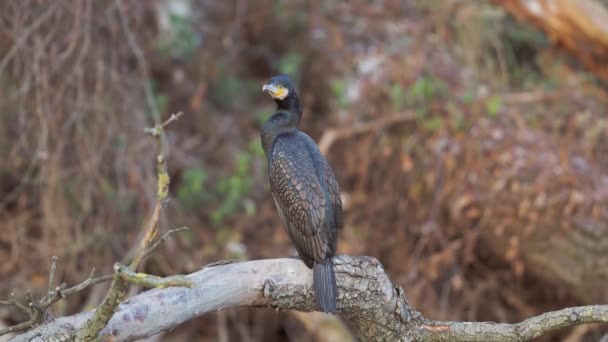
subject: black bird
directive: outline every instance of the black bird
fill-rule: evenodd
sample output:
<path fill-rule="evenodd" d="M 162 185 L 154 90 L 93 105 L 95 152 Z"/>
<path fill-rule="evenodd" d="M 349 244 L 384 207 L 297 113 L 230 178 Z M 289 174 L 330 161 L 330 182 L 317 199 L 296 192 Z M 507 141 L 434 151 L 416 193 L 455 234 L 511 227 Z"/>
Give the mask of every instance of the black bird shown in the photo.
<path fill-rule="evenodd" d="M 302 114 L 302 110 L 292 82 L 287 75 L 280 75 L 271 78 L 270 82 L 263 86 L 263 91 L 267 91 L 277 104 L 276 112 L 264 123 L 261 134 L 262 147 L 268 160 L 269 177 L 272 195 L 281 220 L 296 248 L 300 257 L 307 266 L 313 269 L 313 288 L 318 309 L 325 312 L 336 313 L 337 288 L 332 259 L 336 251 L 337 233 L 342 227 L 342 206 L 338 184 L 330 167 L 313 140 L 306 134 L 300 131 L 298 127 Z"/>

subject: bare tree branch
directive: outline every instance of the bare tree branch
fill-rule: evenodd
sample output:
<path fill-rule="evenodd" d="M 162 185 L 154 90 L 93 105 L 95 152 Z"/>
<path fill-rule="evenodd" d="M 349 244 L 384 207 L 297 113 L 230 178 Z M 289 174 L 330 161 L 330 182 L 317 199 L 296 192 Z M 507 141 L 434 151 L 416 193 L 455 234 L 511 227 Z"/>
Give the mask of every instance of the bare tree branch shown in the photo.
<path fill-rule="evenodd" d="M 142 257 L 142 261 L 143 260 L 152 253 L 169 237 L 173 234 L 179 232 L 189 230 L 189 228 L 184 226 L 178 228 L 172 229 L 167 232 L 159 239 L 147 249 Z"/>
<path fill-rule="evenodd" d="M 57 256 L 53 256 L 51 259 L 51 264 L 49 276 L 48 291 L 47 296 L 52 296 L 54 292 L 55 288 L 54 284 L 55 280 L 55 275 L 57 264 Z"/>
<path fill-rule="evenodd" d="M 160 277 L 143 273 L 138 273 L 131 271 L 128 267 L 116 264 L 114 268 L 119 277 L 127 282 L 140 285 L 145 287 L 152 288 L 183 287 L 193 288 L 192 282 L 186 277 L 182 275 L 177 275 L 165 277 Z"/>
<path fill-rule="evenodd" d="M 157 175 L 158 179 L 156 204 L 151 217 L 143 232 L 143 236 L 138 246 L 135 250 L 134 256 L 128 268 L 116 263 L 114 275 L 93 278 L 94 268 L 85 281 L 69 289 L 65 283 L 55 287 L 55 275 L 57 267 L 57 257 L 53 257 L 51 262 L 47 293 L 40 301 L 35 301 L 30 291 L 26 292 L 25 297 L 27 306 L 14 299 L 13 293 L 8 301 L 0 301 L 0 305 L 12 305 L 29 316 L 29 321 L 0 330 L 0 335 L 23 330 L 39 325 L 46 321 L 49 317 L 47 309 L 58 301 L 73 293 L 80 291 L 89 286 L 112 279 L 112 283 L 103 301 L 91 317 L 77 329 L 76 340 L 88 341 L 96 338 L 114 314 L 119 304 L 126 298 L 130 282 L 149 287 L 165 288 L 171 286 L 182 286 L 191 287 L 190 281 L 183 276 L 174 276 L 163 278 L 135 272 L 144 258 L 151 253 L 172 234 L 187 229 L 186 227 L 175 229 L 168 232 L 155 242 L 154 241 L 158 231 L 161 211 L 168 197 L 170 178 L 167 170 L 166 159 L 163 144 L 163 129 L 184 114 L 182 113 L 172 114 L 164 123 L 158 123 L 152 128 L 146 129 L 145 132 L 155 138 L 157 142 Z M 65 332 L 60 328 L 54 330 L 56 334 L 65 335 L 74 333 L 75 329 Z"/>
<path fill-rule="evenodd" d="M 551 331 L 582 324 L 595 323 L 608 323 L 608 305 L 592 305 L 586 306 L 567 308 L 561 310 L 544 313 L 530 318 L 516 324 L 501 324 L 490 322 L 452 322 L 428 321 L 423 326 L 425 340 L 434 341 L 450 341 L 454 340 L 467 341 L 529 341 Z"/>
<path fill-rule="evenodd" d="M 35 300 L 31 292 L 27 291 L 25 295 L 25 302 L 27 306 L 16 299 L 14 293 L 11 293 L 8 301 L 0 301 L 0 305 L 10 305 L 15 307 L 24 313 L 29 317 L 28 321 L 20 323 L 16 325 L 0 329 L 0 336 L 10 333 L 21 331 L 44 323 L 49 317 L 48 309 L 58 301 L 84 289 L 88 287 L 111 279 L 113 275 L 107 275 L 93 278 L 95 268 L 92 269 L 87 279 L 80 283 L 72 287 L 68 288 L 64 282 L 60 286 L 54 287 L 55 275 L 57 264 L 57 257 L 53 256 L 51 260 L 51 265 L 50 269 L 48 290 L 47 294 L 38 300 Z"/>
<path fill-rule="evenodd" d="M 178 288 L 154 289 L 137 295 L 124 302 L 99 335 L 112 337 L 114 341 L 131 341 L 151 336 L 174 328 L 187 321 L 209 312 L 240 306 L 265 307 L 286 310 L 313 311 L 315 307 L 312 289 L 312 273 L 299 259 L 271 259 L 218 265 L 184 276 L 194 284 L 192 288 Z M 516 324 L 503 324 L 487 322 L 446 322 L 429 320 L 409 306 L 402 289 L 392 283 L 377 260 L 369 257 L 352 257 L 343 255 L 334 258 L 335 267 L 339 291 L 338 305 L 340 316 L 349 321 L 356 335 L 364 341 L 526 341 L 557 329 L 594 322 L 608 323 L 608 305 L 601 305 L 569 308 L 536 316 Z M 35 336 L 44 341 L 57 334 L 72 336 L 94 313 L 89 312 L 59 319 L 15 337 L 13 341 L 29 341 Z"/>
<path fill-rule="evenodd" d="M 31 314 L 29 308 L 21 303 L 17 300 L 16 299 L 14 293 L 10 293 L 9 296 L 9 300 L 5 301 L 0 301 L 0 305 L 11 305 L 15 307 L 21 311 L 22 312 L 29 316 Z"/>
<path fill-rule="evenodd" d="M 180 117 L 181 113 L 173 114 L 163 123 L 157 123 L 153 128 L 144 130 L 157 140 L 157 155 L 156 159 L 157 169 L 157 197 L 155 206 L 151 217 L 147 225 L 143 230 L 143 236 L 135 253 L 135 255 L 129 266 L 130 271 L 135 272 L 148 252 L 152 244 L 152 249 L 156 248 L 153 243 L 159 229 L 161 212 L 168 198 L 170 181 L 163 142 L 163 132 L 165 127 Z M 129 287 L 129 282 L 133 279 L 124 278 L 124 272 L 119 272 L 120 268 L 115 266 L 115 271 L 110 288 L 107 293 L 102 302 L 93 315 L 82 328 L 78 329 L 78 333 L 77 340 L 89 341 L 94 339 L 107 324 L 115 312 L 119 304 L 126 298 Z M 122 6 L 122 2 L 117 0 L 117 5 Z"/>
<path fill-rule="evenodd" d="M 15 325 L 0 329 L 0 336 L 6 334 L 11 333 L 18 332 L 32 328 L 34 325 L 32 321 L 31 320 L 29 321 L 23 322 Z"/>

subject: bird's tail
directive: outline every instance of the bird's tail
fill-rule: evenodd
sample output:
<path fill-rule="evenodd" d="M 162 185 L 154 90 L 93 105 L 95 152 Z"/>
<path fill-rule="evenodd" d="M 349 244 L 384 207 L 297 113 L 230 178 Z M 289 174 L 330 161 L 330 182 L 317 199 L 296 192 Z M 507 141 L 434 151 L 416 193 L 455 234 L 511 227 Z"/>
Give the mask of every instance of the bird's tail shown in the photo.
<path fill-rule="evenodd" d="M 315 261 L 313 271 L 313 285 L 317 307 L 321 311 L 329 313 L 335 313 L 336 311 L 337 288 L 334 269 L 333 268 L 333 262 L 331 258 L 328 258 L 319 263 Z"/>

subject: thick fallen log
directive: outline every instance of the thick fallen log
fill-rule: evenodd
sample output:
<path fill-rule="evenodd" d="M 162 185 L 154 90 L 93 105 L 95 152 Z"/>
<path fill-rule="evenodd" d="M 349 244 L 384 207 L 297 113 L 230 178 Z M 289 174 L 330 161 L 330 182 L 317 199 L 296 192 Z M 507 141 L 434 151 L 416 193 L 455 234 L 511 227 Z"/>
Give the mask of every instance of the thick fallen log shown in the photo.
<path fill-rule="evenodd" d="M 266 307 L 284 310 L 313 311 L 315 306 L 312 290 L 312 272 L 298 259 L 270 259 L 210 266 L 186 276 L 195 284 L 193 288 L 177 288 L 155 289 L 141 293 L 123 302 L 106 327 L 101 331 L 100 336 L 110 337 L 112 341 L 133 341 L 171 330 L 185 322 L 209 312 L 241 306 Z M 339 314 L 350 323 L 356 335 L 364 341 L 526 341 L 553 330 L 580 324 L 599 322 L 608 323 L 608 305 L 602 305 L 570 308 L 543 314 L 516 324 L 501 324 L 489 322 L 444 322 L 429 320 L 409 306 L 402 289 L 392 283 L 377 260 L 369 257 L 338 256 L 334 260 L 339 290 Z M 62 317 L 16 337 L 11 341 L 67 341 L 74 340 L 75 333 L 93 313 L 87 312 L 68 317 Z"/>
<path fill-rule="evenodd" d="M 608 32 L 608 10 L 600 2 L 593 0 L 493 0 L 496 4 L 504 8 L 521 20 L 532 24 L 544 31 L 554 43 L 562 45 L 596 75 L 604 80 L 608 81 Z"/>

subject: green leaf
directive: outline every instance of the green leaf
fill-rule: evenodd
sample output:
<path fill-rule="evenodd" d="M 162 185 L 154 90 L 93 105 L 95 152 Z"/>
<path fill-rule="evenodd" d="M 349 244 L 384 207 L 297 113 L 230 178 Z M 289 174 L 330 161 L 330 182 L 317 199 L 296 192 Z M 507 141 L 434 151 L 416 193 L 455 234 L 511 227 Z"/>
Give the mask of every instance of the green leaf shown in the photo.
<path fill-rule="evenodd" d="M 346 108 L 348 105 L 348 100 L 346 96 L 347 83 L 345 80 L 341 79 L 336 79 L 331 81 L 330 86 L 333 96 L 336 100 L 338 104 L 341 108 Z"/>
<path fill-rule="evenodd" d="M 177 188 L 177 200 L 188 209 L 199 207 L 202 203 L 210 198 L 210 195 L 206 192 L 205 185 L 208 175 L 204 170 L 197 168 L 191 168 L 184 171 L 182 179 Z"/>
<path fill-rule="evenodd" d="M 400 84 L 394 84 L 390 89 L 390 94 L 391 102 L 393 106 L 394 109 L 397 110 L 404 108 L 405 104 L 406 98 L 404 90 Z"/>
<path fill-rule="evenodd" d="M 475 98 L 475 95 L 474 90 L 470 89 L 467 89 L 461 97 L 462 102 L 465 104 L 472 104 Z"/>
<path fill-rule="evenodd" d="M 423 126 L 427 129 L 431 130 L 432 131 L 436 131 L 442 128 L 444 124 L 444 121 L 442 117 L 438 116 L 434 116 L 427 119 L 423 121 Z"/>
<path fill-rule="evenodd" d="M 294 80 L 297 80 L 299 76 L 299 71 L 301 68 L 302 61 L 303 59 L 301 55 L 297 53 L 289 53 L 281 58 L 279 62 L 279 69 L 282 73 L 290 75 Z"/>
<path fill-rule="evenodd" d="M 495 95 L 491 97 L 486 101 L 486 108 L 487 112 L 490 117 L 496 117 L 500 110 L 502 106 L 502 100 L 499 96 Z"/>

